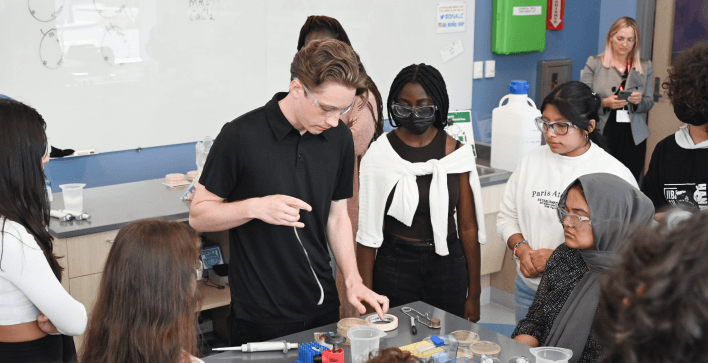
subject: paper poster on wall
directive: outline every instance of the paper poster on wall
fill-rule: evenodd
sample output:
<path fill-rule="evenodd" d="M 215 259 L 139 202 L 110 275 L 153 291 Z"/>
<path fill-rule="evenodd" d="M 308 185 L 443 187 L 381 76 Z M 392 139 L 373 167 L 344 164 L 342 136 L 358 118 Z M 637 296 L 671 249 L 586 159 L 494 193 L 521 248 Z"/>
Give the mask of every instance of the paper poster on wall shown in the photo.
<path fill-rule="evenodd" d="M 442 62 L 445 63 L 464 52 L 464 49 L 462 44 L 462 40 L 457 40 L 451 45 L 446 47 L 440 51 L 441 55 Z"/>
<path fill-rule="evenodd" d="M 437 33 L 442 33 L 465 32 L 466 28 L 466 1 L 452 1 L 450 2 L 437 2 Z"/>
<path fill-rule="evenodd" d="M 466 110 L 464 111 L 454 111 L 448 112 L 448 121 L 452 120 L 454 123 L 446 127 L 445 130 L 449 135 L 463 143 L 472 145 L 475 157 L 477 156 L 474 139 L 473 126 L 471 120 L 471 111 Z"/>

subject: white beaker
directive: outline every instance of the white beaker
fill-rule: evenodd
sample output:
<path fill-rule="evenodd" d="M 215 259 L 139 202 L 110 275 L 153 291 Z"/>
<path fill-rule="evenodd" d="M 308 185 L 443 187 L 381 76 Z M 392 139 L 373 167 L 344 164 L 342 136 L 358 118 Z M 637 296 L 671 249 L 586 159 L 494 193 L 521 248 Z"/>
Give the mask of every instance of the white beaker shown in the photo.
<path fill-rule="evenodd" d="M 64 210 L 79 213 L 83 213 L 83 189 L 86 184 L 76 183 L 70 184 L 65 184 L 58 186 L 62 189 L 62 193 L 64 202 Z"/>
<path fill-rule="evenodd" d="M 538 347 L 536 348 L 530 348 L 530 352 L 536 357 L 536 363 L 567 363 L 573 354 L 572 350 L 563 348 L 555 347 Z"/>
<path fill-rule="evenodd" d="M 387 334 L 377 328 L 368 326 L 355 326 L 348 330 L 347 335 L 351 343 L 351 358 L 352 363 L 363 363 L 367 361 L 370 352 L 378 353 L 380 338 L 386 336 Z"/>

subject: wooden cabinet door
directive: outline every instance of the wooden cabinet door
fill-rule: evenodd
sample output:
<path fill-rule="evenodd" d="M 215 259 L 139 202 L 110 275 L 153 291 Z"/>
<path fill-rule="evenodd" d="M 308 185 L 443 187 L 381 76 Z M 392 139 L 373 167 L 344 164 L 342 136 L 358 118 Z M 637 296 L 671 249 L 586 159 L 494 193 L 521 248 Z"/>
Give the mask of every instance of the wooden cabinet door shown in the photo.
<path fill-rule="evenodd" d="M 68 257 L 66 240 L 62 239 L 55 239 L 53 242 L 53 251 L 56 256 L 60 257 L 58 260 L 59 265 L 65 269 L 62 272 L 62 276 L 61 283 L 67 292 L 71 293 L 70 288 L 69 278 L 68 261 Z"/>
<path fill-rule="evenodd" d="M 105 232 L 70 238 L 66 239 L 68 252 L 69 278 L 73 278 L 95 274 L 102 271 L 109 252 L 113 242 L 119 230 L 114 230 Z"/>
<path fill-rule="evenodd" d="M 73 297 L 84 305 L 88 314 L 88 318 L 90 322 L 93 309 L 98 295 L 98 291 L 102 275 L 102 273 L 99 273 L 75 278 L 69 280 L 71 292 Z M 83 335 L 74 338 L 78 353 L 83 339 Z"/>

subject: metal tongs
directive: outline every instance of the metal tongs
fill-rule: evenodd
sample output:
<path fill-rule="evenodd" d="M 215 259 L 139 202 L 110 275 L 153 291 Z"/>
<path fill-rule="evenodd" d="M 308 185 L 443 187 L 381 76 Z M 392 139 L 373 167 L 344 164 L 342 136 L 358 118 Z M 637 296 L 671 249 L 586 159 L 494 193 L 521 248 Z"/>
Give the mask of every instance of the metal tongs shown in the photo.
<path fill-rule="evenodd" d="M 401 307 L 401 311 L 408 316 L 411 317 L 413 323 L 413 319 L 415 319 L 422 324 L 434 329 L 438 329 L 441 327 L 439 318 L 429 318 L 428 313 L 424 314 L 412 308 L 408 307 Z M 424 319 L 423 321 L 421 317 Z"/>

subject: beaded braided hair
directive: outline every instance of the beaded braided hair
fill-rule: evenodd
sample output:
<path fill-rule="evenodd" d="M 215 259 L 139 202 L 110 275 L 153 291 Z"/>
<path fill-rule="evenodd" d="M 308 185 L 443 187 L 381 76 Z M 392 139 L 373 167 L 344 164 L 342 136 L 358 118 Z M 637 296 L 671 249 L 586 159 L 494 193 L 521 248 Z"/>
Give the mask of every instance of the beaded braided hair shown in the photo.
<path fill-rule="evenodd" d="M 401 126 L 392 118 L 392 104 L 405 85 L 409 83 L 416 83 L 420 84 L 429 97 L 433 100 L 437 108 L 434 125 L 440 129 L 448 125 L 447 117 L 449 106 L 449 98 L 445 82 L 440 72 L 432 66 L 422 63 L 408 66 L 401 70 L 394 80 L 389 93 L 387 103 L 387 109 L 391 126 L 396 127 Z"/>

